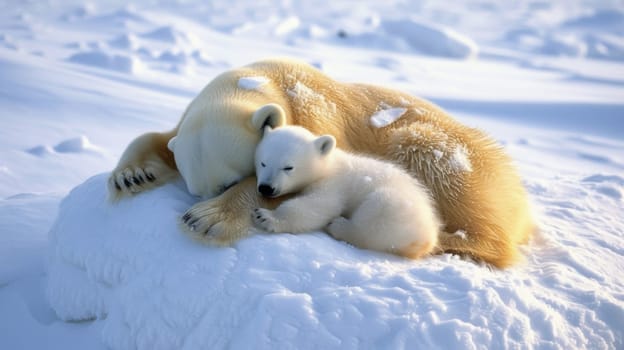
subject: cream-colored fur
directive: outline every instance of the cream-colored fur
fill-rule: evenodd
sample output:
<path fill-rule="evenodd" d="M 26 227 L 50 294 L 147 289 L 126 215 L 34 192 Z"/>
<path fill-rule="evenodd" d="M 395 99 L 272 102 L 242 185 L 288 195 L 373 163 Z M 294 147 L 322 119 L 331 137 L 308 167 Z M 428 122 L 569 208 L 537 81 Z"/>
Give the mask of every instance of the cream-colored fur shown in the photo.
<path fill-rule="evenodd" d="M 299 233 L 325 229 L 334 237 L 362 248 L 392 253 L 416 259 L 430 253 L 436 245 L 440 223 L 427 190 L 414 178 L 394 164 L 344 152 L 335 147 L 335 139 L 329 135 L 316 137 L 304 128 L 297 126 L 284 126 L 274 130 L 267 128 L 256 152 L 255 162 L 259 188 L 274 197 L 290 193 L 297 193 L 296 197 L 286 200 L 274 210 L 259 208 L 254 211 L 252 218 L 257 227 L 268 232 L 282 232 Z"/>
<path fill-rule="evenodd" d="M 170 180 L 180 170 L 190 190 L 197 194 L 212 197 L 229 188 L 219 196 L 197 204 L 184 214 L 182 227 L 192 236 L 204 242 L 219 244 L 229 244 L 246 235 L 251 224 L 250 211 L 259 206 L 277 206 L 279 201 L 269 201 L 258 196 L 253 175 L 253 153 L 262 133 L 252 122 L 252 116 L 269 103 L 283 107 L 287 124 L 303 126 L 315 134 L 330 134 L 335 136 L 339 147 L 347 151 L 362 153 L 399 164 L 431 191 L 443 223 L 443 231 L 439 236 L 437 251 L 459 253 L 501 267 L 510 266 L 518 257 L 517 245 L 526 242 L 534 228 L 525 191 L 520 179 L 509 158 L 495 141 L 481 131 L 462 125 L 436 106 L 426 101 L 398 91 L 370 85 L 342 83 L 334 80 L 307 64 L 289 60 L 268 60 L 226 72 L 213 80 L 190 104 L 176 129 L 168 133 L 143 135 L 128 148 L 111 176 L 110 189 L 112 199 L 130 195 Z M 395 121 L 386 126 L 376 128 L 371 122 L 371 115 L 389 107 L 405 108 L 404 113 Z M 240 77 L 264 77 L 266 82 L 253 90 L 238 85 Z M 151 171 L 154 181 L 135 184 L 134 177 Z M 174 136 L 178 136 L 174 144 L 175 164 L 166 142 Z M 272 113 L 270 108 L 263 111 L 270 126 Z M 466 234 L 454 234 L 460 230 Z"/>

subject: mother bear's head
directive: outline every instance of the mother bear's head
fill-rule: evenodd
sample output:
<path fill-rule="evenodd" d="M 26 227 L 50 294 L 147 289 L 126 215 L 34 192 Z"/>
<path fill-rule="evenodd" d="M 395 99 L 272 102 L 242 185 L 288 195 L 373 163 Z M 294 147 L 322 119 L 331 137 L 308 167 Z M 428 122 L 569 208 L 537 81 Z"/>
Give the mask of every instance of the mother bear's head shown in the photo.
<path fill-rule="evenodd" d="M 170 140 L 168 146 L 173 153 L 177 167 L 191 194 L 207 198 L 215 197 L 244 178 L 254 174 L 254 151 L 262 135 L 262 130 L 265 125 L 276 127 L 286 123 L 290 119 L 282 106 L 288 106 L 284 97 L 268 78 L 264 77 L 245 78 L 245 72 L 228 72 L 216 78 L 194 99 L 185 112 L 178 126 L 178 135 Z M 250 79 L 255 79 L 256 83 L 249 83 Z"/>

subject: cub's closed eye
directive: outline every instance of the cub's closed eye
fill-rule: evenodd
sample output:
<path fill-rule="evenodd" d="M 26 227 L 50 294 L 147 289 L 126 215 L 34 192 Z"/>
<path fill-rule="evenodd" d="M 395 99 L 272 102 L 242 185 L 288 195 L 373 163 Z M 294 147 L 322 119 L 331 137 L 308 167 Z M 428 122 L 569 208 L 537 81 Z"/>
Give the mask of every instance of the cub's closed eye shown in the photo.
<path fill-rule="evenodd" d="M 261 165 L 262 167 L 266 167 L 265 163 L 261 162 Z"/>
<path fill-rule="evenodd" d="M 289 171 L 293 170 L 293 167 L 291 166 L 286 166 L 288 167 L 284 167 L 283 170 L 285 171 Z"/>

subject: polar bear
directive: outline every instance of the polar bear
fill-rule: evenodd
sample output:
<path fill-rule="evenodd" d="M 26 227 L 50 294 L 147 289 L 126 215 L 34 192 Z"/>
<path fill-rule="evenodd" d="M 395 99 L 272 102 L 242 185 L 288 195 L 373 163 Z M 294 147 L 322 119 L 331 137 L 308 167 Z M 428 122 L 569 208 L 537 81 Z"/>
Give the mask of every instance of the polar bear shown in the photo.
<path fill-rule="evenodd" d="M 461 124 L 434 104 L 402 92 L 372 85 L 338 82 L 306 63 L 285 59 L 272 59 L 227 71 L 212 80 L 189 105 L 175 128 L 168 132 L 142 134 L 128 146 L 109 179 L 110 198 L 117 200 L 154 188 L 181 175 L 190 192 L 204 198 L 182 215 L 182 227 L 185 232 L 202 242 L 226 246 L 249 234 L 252 210 L 258 207 L 275 208 L 281 200 L 265 198 L 257 193 L 254 175 L 254 153 L 265 125 L 274 126 L 278 115 L 284 117 L 287 125 L 301 125 L 316 135 L 331 134 L 336 138 L 337 146 L 346 151 L 363 154 L 396 163 L 425 185 L 431 193 L 443 225 L 435 251 L 454 253 L 474 258 L 502 268 L 513 264 L 519 256 L 518 245 L 527 241 L 534 228 L 525 189 L 510 159 L 494 140 L 481 131 Z M 262 121 L 262 125 L 252 124 L 252 119 Z"/>
<path fill-rule="evenodd" d="M 335 147 L 336 141 L 332 135 L 315 136 L 306 129 L 299 126 L 286 126 L 275 129 L 267 126 L 255 155 L 256 174 L 259 192 L 266 197 L 276 197 L 293 193 L 298 195 L 280 204 L 275 210 L 256 208 L 252 214 L 252 219 L 257 227 L 268 232 L 281 232 L 300 233 L 325 229 L 335 238 L 352 244 L 357 247 L 391 253 L 414 259 L 430 254 L 436 245 L 440 223 L 427 190 L 419 181 L 394 164 L 345 152 Z"/>

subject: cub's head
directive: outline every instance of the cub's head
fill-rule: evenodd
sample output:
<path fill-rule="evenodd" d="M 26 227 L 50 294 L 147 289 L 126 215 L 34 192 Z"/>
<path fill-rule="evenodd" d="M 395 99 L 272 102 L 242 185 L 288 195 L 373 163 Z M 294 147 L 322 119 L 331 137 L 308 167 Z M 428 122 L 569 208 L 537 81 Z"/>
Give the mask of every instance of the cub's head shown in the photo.
<path fill-rule="evenodd" d="M 304 128 L 296 126 L 285 126 L 274 129 L 270 126 L 265 126 L 263 136 L 256 150 L 255 159 L 256 173 L 258 181 L 258 191 L 265 197 L 275 197 L 290 193 L 297 192 L 326 175 L 326 170 L 329 165 L 329 158 L 336 145 L 336 139 L 330 135 L 317 137 Z"/>

